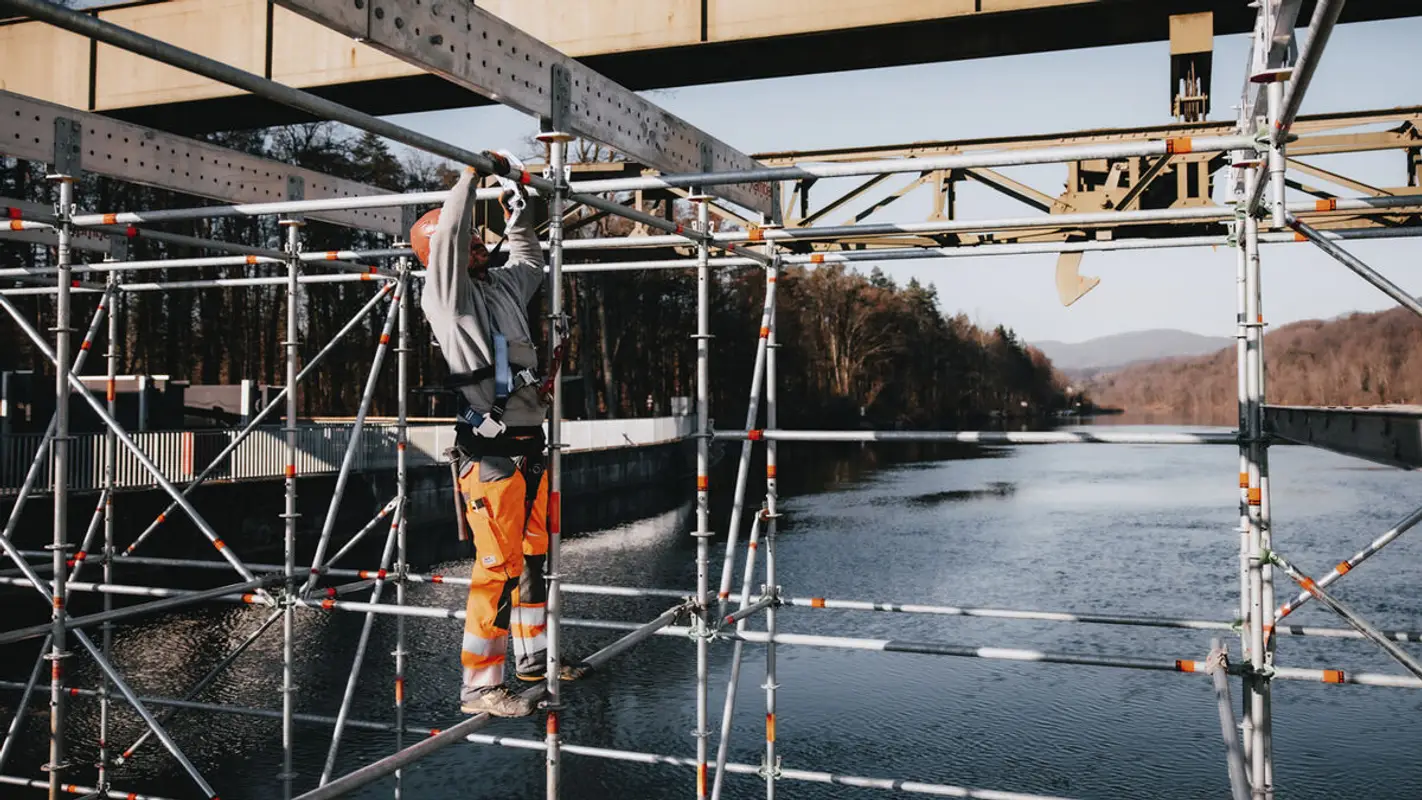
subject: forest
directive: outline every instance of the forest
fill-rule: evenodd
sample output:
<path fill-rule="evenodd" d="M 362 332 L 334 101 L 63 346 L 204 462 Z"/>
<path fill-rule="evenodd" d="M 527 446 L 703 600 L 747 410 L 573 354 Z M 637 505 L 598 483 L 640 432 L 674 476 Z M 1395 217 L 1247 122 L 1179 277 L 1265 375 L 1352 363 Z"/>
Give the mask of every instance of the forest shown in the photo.
<path fill-rule="evenodd" d="M 1422 320 L 1406 309 L 1397 308 L 1381 312 L 1350 314 L 1330 320 L 1311 320 L 1288 324 L 1265 335 L 1266 401 L 1278 405 L 1347 405 L 1422 403 Z M 1208 356 L 1151 362 L 1095 378 L 1087 387 L 1097 403 L 1134 412 L 1163 413 L 1193 422 L 1234 425 L 1237 417 L 1236 353 L 1231 347 Z"/>
<path fill-rule="evenodd" d="M 1004 327 L 983 330 L 962 314 L 945 315 L 933 285 L 896 284 L 876 268 L 865 274 L 834 266 L 788 269 L 779 282 L 778 324 L 781 420 L 786 427 L 842 424 L 884 427 L 949 427 L 989 416 L 1041 416 L 1065 406 L 1064 381 L 1045 357 Z M 570 390 L 566 416 L 593 418 L 669 413 L 670 398 L 691 395 L 695 373 L 695 275 L 693 269 L 568 275 L 571 324 L 563 371 Z M 270 386 L 282 380 L 286 295 L 281 285 L 123 294 L 118 305 L 123 332 L 118 347 L 121 374 L 165 374 L 197 384 L 226 384 L 249 378 Z M 323 122 L 263 130 L 210 135 L 209 142 L 398 191 L 425 191 L 449 186 L 457 173 L 441 162 L 419 157 L 398 158 L 379 138 Z M 758 269 L 717 270 L 712 283 L 712 413 L 723 420 L 743 419 L 766 280 Z M 300 392 L 302 415 L 343 415 L 355 412 L 383 314 L 377 311 L 337 349 Z M 308 358 L 371 297 L 369 282 L 304 286 L 299 309 L 302 352 Z M 175 193 L 85 175 L 75 191 L 80 210 L 106 211 L 187 207 L 204 202 Z M 220 219 L 152 226 L 162 230 L 276 249 L 283 236 L 274 218 Z M 51 203 L 43 165 L 11 159 L 0 163 L 0 196 Z M 303 232 L 307 250 L 388 247 L 384 237 L 311 221 Z M 439 387 L 446 373 L 425 324 L 414 324 L 411 387 Z M 38 354 L 8 318 L 0 315 L 0 371 L 41 367 Z M 273 277 L 285 274 L 284 265 L 244 265 L 231 267 L 144 272 L 142 280 L 160 281 L 212 277 Z M 0 266 L 36 266 L 52 264 L 53 250 L 33 245 L 0 242 Z M 141 238 L 132 240 L 128 258 L 146 259 L 211 255 Z M 42 330 L 54 325 L 53 298 L 28 296 L 14 298 Z M 393 357 L 377 390 L 373 414 L 394 413 Z M 605 218 L 576 228 L 575 236 L 604 236 L 627 232 L 621 220 Z M 97 302 L 96 295 L 74 295 L 75 327 L 82 327 Z M 540 292 L 529 312 L 543 319 L 545 298 Z M 102 374 L 104 360 L 94 357 L 84 371 Z M 599 157 L 598 148 L 578 147 L 574 156 Z M 690 220 L 693 211 L 679 202 L 675 216 Z"/>

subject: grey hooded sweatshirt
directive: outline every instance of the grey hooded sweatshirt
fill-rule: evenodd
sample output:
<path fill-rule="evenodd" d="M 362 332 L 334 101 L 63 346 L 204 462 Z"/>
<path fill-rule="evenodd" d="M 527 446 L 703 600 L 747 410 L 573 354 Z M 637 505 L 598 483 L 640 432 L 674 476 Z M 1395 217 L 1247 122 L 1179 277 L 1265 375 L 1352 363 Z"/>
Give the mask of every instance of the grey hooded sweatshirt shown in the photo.
<path fill-rule="evenodd" d="M 430 239 L 429 261 L 421 305 L 452 373 L 468 372 L 494 364 L 494 332 L 502 333 L 508 343 L 509 364 L 541 368 L 532 343 L 526 307 L 544 281 L 544 262 L 540 245 L 525 219 L 520 219 L 506 231 L 509 259 L 505 266 L 488 270 L 486 279 L 474 280 L 467 271 L 470 238 L 473 234 L 472 204 L 477 186 L 474 171 L 467 168 L 446 199 L 438 224 Z M 539 400 L 536 386 L 526 386 L 510 396 L 502 422 L 511 427 L 542 425 L 546 410 Z M 476 413 L 488 413 L 494 400 L 494 378 L 460 389 Z M 515 374 L 519 366 L 510 366 Z"/>

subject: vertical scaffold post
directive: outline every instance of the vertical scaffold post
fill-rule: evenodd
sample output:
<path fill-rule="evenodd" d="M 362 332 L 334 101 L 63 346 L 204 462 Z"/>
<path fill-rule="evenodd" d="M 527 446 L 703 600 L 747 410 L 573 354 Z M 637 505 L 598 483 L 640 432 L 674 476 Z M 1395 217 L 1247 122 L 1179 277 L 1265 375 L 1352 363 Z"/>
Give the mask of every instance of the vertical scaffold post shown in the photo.
<path fill-rule="evenodd" d="M 407 509 L 407 473 L 409 366 L 408 355 L 410 351 L 409 328 L 410 289 L 408 285 L 399 297 L 397 356 L 397 523 L 396 600 L 402 608 L 406 603 L 408 561 L 406 531 Z M 405 713 L 406 620 L 404 614 L 396 617 L 396 645 L 394 653 L 394 703 L 396 742 L 396 753 L 403 749 Z M 394 793 L 395 800 L 401 800 L 403 789 L 403 770 L 397 770 L 395 774 Z M 398 262 L 401 275 L 409 275 L 411 261 L 403 256 Z M 397 247 L 408 246 L 403 242 L 396 242 Z"/>
<path fill-rule="evenodd" d="M 1255 412 L 1257 416 L 1255 444 L 1259 469 L 1259 508 L 1261 555 L 1265 555 L 1273 550 L 1270 499 L 1268 452 L 1269 439 L 1263 425 L 1263 410 L 1267 394 L 1263 335 L 1265 328 L 1262 307 L 1262 279 L 1256 258 L 1253 286 L 1253 300 L 1255 308 L 1255 323 L 1258 327 L 1256 368 L 1257 398 Z M 1272 800 L 1274 794 L 1272 744 L 1272 688 L 1269 676 L 1273 670 L 1275 646 L 1273 614 L 1276 604 L 1272 563 L 1266 558 L 1261 567 L 1261 581 L 1262 625 L 1265 649 L 1263 655 L 1265 673 L 1261 689 L 1264 711 L 1264 796 Z M 1287 228 L 1287 216 L 1285 206 L 1286 172 L 1286 132 L 1283 127 L 1284 83 L 1293 74 L 1290 70 L 1279 73 L 1279 79 L 1268 86 L 1267 105 L 1271 143 L 1269 161 L 1272 196 L 1272 221 L 1275 228 Z"/>
<path fill-rule="evenodd" d="M 1251 176 L 1260 163 L 1255 152 L 1239 151 L 1234 155 L 1231 177 L 1236 216 L 1233 225 L 1233 235 L 1237 249 L 1236 294 L 1236 339 L 1239 454 L 1238 480 L 1239 492 L 1239 610 L 1241 651 L 1248 662 L 1253 651 L 1249 626 L 1252 616 L 1253 543 L 1251 517 L 1251 456 L 1249 440 L 1249 421 L 1251 417 L 1249 366 L 1252 350 L 1249 341 L 1252 328 L 1248 315 L 1248 272 L 1249 254 L 1247 237 L 1249 188 L 1252 184 Z M 1250 679 L 1245 677 L 1240 718 L 1244 759 L 1248 762 L 1252 755 L 1254 722 L 1252 713 Z"/>
<path fill-rule="evenodd" d="M 104 452 L 104 484 L 105 488 L 103 514 L 104 537 L 102 550 L 103 558 L 102 579 L 105 584 L 113 584 L 114 530 L 113 500 L 115 491 L 118 441 L 113 429 L 106 429 Z M 117 418 L 116 379 L 118 369 L 119 305 L 118 286 L 119 272 L 113 271 L 106 276 L 109 292 L 100 302 L 109 304 L 106 357 L 106 408 L 111 417 Z M 110 683 L 105 675 L 100 687 L 100 721 L 97 789 L 107 792 L 109 755 L 108 744 L 110 712 Z M 112 622 L 105 622 L 101 628 L 101 646 L 104 658 L 112 663 Z M 104 592 L 103 611 L 112 610 L 112 595 Z M 113 237 L 112 248 L 126 248 L 127 240 Z"/>
<path fill-rule="evenodd" d="M 1245 218 L 1245 240 L 1247 256 L 1246 283 L 1246 350 L 1248 475 L 1249 553 L 1250 584 L 1249 589 L 1248 646 L 1250 669 L 1247 686 L 1252 791 L 1256 800 L 1266 799 L 1266 761 L 1267 713 L 1264 698 L 1265 641 L 1263 587 L 1263 528 L 1261 516 L 1262 496 L 1260 448 L 1261 420 L 1260 367 L 1262 324 L 1259 308 L 1259 222 L 1252 214 Z M 1258 168 L 1248 172 L 1247 184 L 1250 191 L 1261 177 Z"/>
<path fill-rule="evenodd" d="M 1269 124 L 1269 142 L 1268 163 L 1270 178 L 1272 226 L 1278 230 L 1286 227 L 1285 196 L 1286 192 L 1285 176 L 1286 170 L 1285 146 L 1287 137 L 1281 117 L 1283 106 L 1285 85 L 1284 81 L 1289 72 L 1283 71 L 1276 73 L 1278 79 L 1267 84 L 1266 95 Z"/>
<path fill-rule="evenodd" d="M 52 561 L 52 628 L 49 658 L 51 662 L 50 737 L 50 758 L 46 768 L 49 773 L 49 797 L 55 800 L 63 795 L 62 773 L 67 767 L 65 745 L 65 695 L 62 684 L 64 662 L 68 656 L 66 646 L 67 552 L 69 453 L 69 388 L 71 294 L 71 221 L 74 209 L 74 176 L 66 174 L 56 158 L 56 173 L 50 176 L 57 184 L 56 226 L 57 232 L 56 264 L 58 268 L 55 325 L 55 413 L 56 427 L 52 447 L 51 478 L 53 486 L 53 540 L 50 546 Z"/>
<path fill-rule="evenodd" d="M 709 247 L 706 238 L 697 244 L 697 326 L 695 335 L 697 363 L 696 400 L 697 440 L 697 497 L 696 514 L 697 568 L 696 665 L 697 669 L 696 708 L 697 721 L 694 733 L 697 751 L 696 774 L 696 797 L 701 800 L 707 796 L 706 778 L 708 749 L 709 623 L 710 604 L 709 587 L 709 540 L 710 536 L 709 477 L 711 425 L 709 411 L 710 280 Z M 698 192 L 690 197 L 697 211 L 697 230 L 705 235 L 710 233 L 710 197 Z"/>
<path fill-rule="evenodd" d="M 562 381 L 554 378 L 549 418 L 548 506 L 546 516 L 549 541 L 546 562 L 547 597 L 546 610 L 547 664 L 546 668 L 547 706 L 545 763 L 546 771 L 546 796 L 548 800 L 558 800 L 560 792 L 561 741 L 559 732 L 561 656 L 560 652 L 561 580 L 561 526 L 562 404 L 563 400 Z M 561 340 L 566 329 L 563 292 L 563 217 L 568 191 L 569 176 L 566 162 L 567 144 L 572 137 L 561 130 L 541 133 L 539 138 L 548 144 L 550 178 L 555 184 L 548 203 L 549 264 L 548 283 L 549 322 L 547 339 L 549 356 L 548 375 L 558 376 L 562 354 Z"/>
<path fill-rule="evenodd" d="M 776 748 L 776 692 L 778 688 L 776 672 L 776 653 L 777 611 L 780 589 L 777 583 L 776 565 L 777 495 L 777 441 L 770 438 L 766 443 L 766 512 L 765 533 L 766 549 L 765 558 L 766 594 L 777 599 L 766 610 L 767 649 L 766 654 L 766 726 L 765 771 L 767 800 L 774 800 L 775 784 L 780 772 Z M 773 256 L 767 271 L 767 293 L 771 295 L 765 374 L 766 428 L 774 431 L 778 425 L 777 394 L 777 368 L 776 307 L 773 301 L 780 265 L 779 256 L 773 253 L 774 245 L 767 245 Z"/>
<path fill-rule="evenodd" d="M 294 615 L 297 596 L 296 565 L 296 526 L 298 521 L 296 471 L 298 420 L 297 364 L 299 356 L 299 330 L 301 229 L 305 223 L 296 217 L 281 220 L 287 235 L 287 307 L 285 341 L 286 372 L 285 381 L 287 390 L 285 430 L 286 444 L 284 526 L 285 588 L 283 618 L 282 737 L 282 769 L 283 797 L 290 800 L 293 793 L 294 769 L 292 760 L 294 740 Z"/>

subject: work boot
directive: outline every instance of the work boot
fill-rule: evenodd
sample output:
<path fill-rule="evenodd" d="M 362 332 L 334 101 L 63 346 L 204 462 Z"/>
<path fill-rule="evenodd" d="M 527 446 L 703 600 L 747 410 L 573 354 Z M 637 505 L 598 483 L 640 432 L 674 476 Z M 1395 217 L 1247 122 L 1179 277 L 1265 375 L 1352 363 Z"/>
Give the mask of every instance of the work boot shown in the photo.
<path fill-rule="evenodd" d="M 564 682 L 569 682 L 578 680 L 585 676 L 591 671 L 591 667 L 582 661 L 572 661 L 560 657 L 559 679 Z M 516 675 L 520 681 L 529 682 L 540 682 L 545 680 L 545 671 L 534 673 L 520 673 Z"/>
<path fill-rule="evenodd" d="M 536 708 L 533 700 L 520 696 L 501 685 L 486 689 L 475 697 L 462 703 L 461 710 L 467 714 L 476 714 L 485 713 L 497 717 L 521 717 L 531 715 Z"/>

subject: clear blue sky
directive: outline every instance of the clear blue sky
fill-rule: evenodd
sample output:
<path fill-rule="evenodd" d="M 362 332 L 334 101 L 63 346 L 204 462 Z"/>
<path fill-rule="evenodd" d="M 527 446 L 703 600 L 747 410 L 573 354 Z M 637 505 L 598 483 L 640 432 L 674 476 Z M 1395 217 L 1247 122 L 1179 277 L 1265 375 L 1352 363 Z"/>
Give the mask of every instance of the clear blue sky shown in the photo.
<path fill-rule="evenodd" d="M 1169 45 L 1158 43 L 680 88 L 645 93 L 655 102 L 746 152 L 839 147 L 1169 123 Z M 1081 272 L 1102 277 L 1101 285 L 1069 309 L 1061 307 L 1054 288 L 1054 255 L 898 262 L 884 267 L 893 278 L 936 284 L 945 312 L 965 311 L 984 324 L 1007 324 L 1030 341 L 1053 339 L 1071 341 L 1148 328 L 1177 328 L 1209 335 L 1233 335 L 1235 256 L 1223 248 L 1086 254 Z M 1422 103 L 1422 71 L 1404 67 L 1417 64 L 1422 18 L 1340 26 L 1335 32 L 1303 106 L 1303 113 L 1376 109 Z M 1266 320 L 1272 324 L 1387 308 L 1391 301 L 1309 244 L 1269 245 L 1263 251 Z M 533 119 L 500 106 L 396 116 L 393 120 L 469 148 L 524 150 L 523 140 L 537 129 Z M 1215 38 L 1211 118 L 1232 121 L 1243 77 L 1248 41 L 1244 35 Z M 1348 244 L 1357 255 L 1413 293 L 1422 294 L 1422 278 L 1408 269 L 1422 253 L 1422 239 Z M 1396 186 L 1406 181 L 1402 155 L 1389 153 L 1313 158 L 1310 162 L 1376 186 Z M 1030 209 L 974 184 L 960 185 L 959 217 L 986 218 L 1030 213 Z M 1054 196 L 1062 191 L 1067 169 L 1053 165 L 1004 170 L 1010 175 Z M 922 190 L 872 218 L 881 221 L 919 221 L 928 214 L 930 197 Z M 823 181 L 814 196 L 822 201 L 834 195 L 836 185 Z M 825 221 L 834 224 L 857 209 L 850 207 Z"/>

